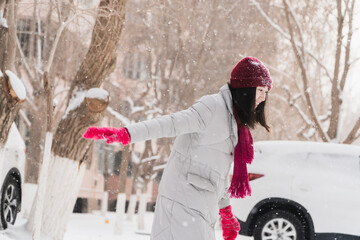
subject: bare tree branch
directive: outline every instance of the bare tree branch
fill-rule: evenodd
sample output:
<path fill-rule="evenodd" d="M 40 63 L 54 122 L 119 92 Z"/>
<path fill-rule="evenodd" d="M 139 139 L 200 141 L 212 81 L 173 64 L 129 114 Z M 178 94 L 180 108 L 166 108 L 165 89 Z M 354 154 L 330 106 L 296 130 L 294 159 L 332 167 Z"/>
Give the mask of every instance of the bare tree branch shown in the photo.
<path fill-rule="evenodd" d="M 331 108 L 332 112 L 330 118 L 330 124 L 327 133 L 330 139 L 334 139 L 338 136 L 338 132 L 340 107 L 340 101 L 339 97 L 340 95 L 338 78 L 339 80 L 340 63 L 342 44 L 342 37 L 341 39 L 343 29 L 344 21 L 342 14 L 342 0 L 337 0 L 337 22 L 338 26 L 337 31 L 337 39 L 336 46 L 335 61 L 333 79 L 331 91 Z"/>
<path fill-rule="evenodd" d="M 296 25 L 296 30 L 297 28 L 300 39 L 301 45 L 301 49 L 303 61 L 305 61 L 305 46 L 303 36 L 303 32 L 301 27 L 290 3 L 288 0 L 286 0 L 287 5 L 290 13 Z"/>
<path fill-rule="evenodd" d="M 52 46 L 47 64 L 44 69 L 45 72 L 49 72 L 52 65 L 52 64 L 59 40 L 61 35 L 63 31 L 69 23 L 71 23 L 77 16 L 76 12 L 72 17 L 65 22 L 61 22 L 61 24 L 57 31 L 56 36 L 56 37 Z"/>
<path fill-rule="evenodd" d="M 348 34 L 346 44 L 345 53 L 344 68 L 342 76 L 340 83 L 340 87 L 341 91 L 344 89 L 345 83 L 347 79 L 348 71 L 349 73 L 350 64 L 349 60 L 350 56 L 351 40 L 352 42 L 353 31 L 352 26 L 353 28 L 353 16 L 355 0 L 352 0 L 350 10 L 348 5 L 347 4 L 346 9 L 349 9 L 349 15 Z"/>
<path fill-rule="evenodd" d="M 280 33 L 283 37 L 291 42 L 291 36 L 283 30 L 282 29 L 281 27 L 272 21 L 268 15 L 264 12 L 259 4 L 254 0 L 248 0 L 250 1 L 256 6 L 258 10 L 261 14 L 272 27 Z M 331 76 L 329 71 L 325 65 L 309 50 L 304 47 L 304 52 L 310 56 L 325 72 L 331 82 L 333 79 L 333 77 Z M 301 44 L 295 41 L 296 45 L 297 46 L 301 46 Z"/>
<path fill-rule="evenodd" d="M 302 79 L 304 84 L 304 88 L 305 98 L 308 105 L 311 118 L 315 125 L 323 141 L 330 141 L 329 137 L 323 129 L 318 118 L 317 119 L 317 114 L 315 108 L 315 107 L 312 102 L 310 94 L 309 94 L 307 74 L 306 70 L 305 65 L 301 57 L 301 54 L 298 49 L 294 39 L 292 25 L 290 21 L 290 11 L 288 6 L 286 2 L 286 0 L 282 0 L 285 7 L 285 13 L 289 31 L 291 36 L 291 41 L 294 53 L 299 64 L 301 69 Z"/>
<path fill-rule="evenodd" d="M 359 117 L 354 126 L 350 132 L 347 137 L 343 142 L 345 144 L 350 144 L 352 143 L 360 137 L 360 117 Z"/>
<path fill-rule="evenodd" d="M 60 2 L 59 0 L 55 0 L 56 8 L 57 12 L 58 20 L 60 24 L 63 22 L 62 17 L 60 6 Z"/>

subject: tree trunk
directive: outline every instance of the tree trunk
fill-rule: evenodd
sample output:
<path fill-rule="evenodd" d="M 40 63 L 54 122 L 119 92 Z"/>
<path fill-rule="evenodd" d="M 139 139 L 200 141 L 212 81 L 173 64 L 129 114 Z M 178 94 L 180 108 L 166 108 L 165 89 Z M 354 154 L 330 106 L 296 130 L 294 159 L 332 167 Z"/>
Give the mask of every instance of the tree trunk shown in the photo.
<path fill-rule="evenodd" d="M 25 176 L 25 182 L 37 184 L 38 183 L 40 160 L 42 156 L 41 143 L 42 139 L 44 139 L 45 133 L 45 126 L 43 125 L 45 113 L 44 111 L 45 106 L 43 104 L 44 102 L 42 97 L 42 100 L 35 100 L 37 106 L 39 111 L 31 113 L 30 117 L 31 125 L 29 133 L 29 139 L 31 139 L 27 148 L 27 164 Z"/>
<path fill-rule="evenodd" d="M 5 26 L 0 25 L 0 70 L 3 71 L 4 71 L 4 65 L 6 54 L 7 39 L 8 33 L 8 28 L 4 27 Z"/>
<path fill-rule="evenodd" d="M 128 145 L 123 148 L 122 155 L 121 163 L 119 173 L 119 193 L 125 193 L 126 188 L 126 184 L 127 174 L 130 158 L 131 154 L 129 145 Z"/>
<path fill-rule="evenodd" d="M 15 69 L 14 62 L 15 64 L 16 48 L 16 19 L 17 1 L 13 0 L 9 0 L 7 4 L 7 17 L 6 15 L 8 25 L 7 44 L 6 51 L 4 52 L 5 56 L 4 61 L 3 70 L 9 70 L 14 71 Z"/>
<path fill-rule="evenodd" d="M 42 232 L 55 240 L 63 238 L 67 222 L 72 212 L 81 183 L 85 168 L 85 163 L 92 141 L 86 140 L 81 136 L 89 126 L 97 124 L 103 118 L 103 111 L 107 108 L 108 100 L 100 101 L 97 99 L 86 98 L 85 96 L 88 89 L 99 87 L 104 79 L 110 74 L 116 61 L 115 56 L 125 15 L 125 0 L 101 0 L 95 25 L 93 30 L 91 43 L 86 56 L 81 65 L 71 86 L 68 104 L 68 109 L 65 115 L 60 122 L 56 130 L 52 146 L 52 161 L 50 165 L 46 199 L 44 209 L 42 225 Z M 73 100 L 76 99 L 81 104 L 75 105 Z M 94 102 L 97 106 L 97 109 L 93 107 Z"/>
<path fill-rule="evenodd" d="M 11 93 L 11 85 L 9 79 L 9 78 L 5 73 L 2 77 L 0 76 L 1 87 L 0 94 L 0 148 L 2 148 L 5 144 L 7 140 L 9 131 L 14 120 L 17 115 L 21 105 L 22 101 Z"/>
<path fill-rule="evenodd" d="M 145 217 L 147 202 L 147 195 L 148 194 L 144 193 L 140 195 L 139 207 L 138 212 L 138 229 L 140 230 L 144 230 L 145 228 Z"/>
<path fill-rule="evenodd" d="M 15 0 L 11 0 L 7 2 L 5 11 L 7 16 L 3 16 L 7 18 L 8 29 L 0 25 L 0 69 L 2 73 L 0 76 L 1 87 L 0 92 L 0 148 L 4 146 L 7 140 L 11 125 L 17 115 L 20 108 L 21 101 L 15 96 L 11 92 L 11 85 L 7 76 L 5 72 L 7 70 L 13 70 L 14 66 L 16 49 L 16 4 Z"/>

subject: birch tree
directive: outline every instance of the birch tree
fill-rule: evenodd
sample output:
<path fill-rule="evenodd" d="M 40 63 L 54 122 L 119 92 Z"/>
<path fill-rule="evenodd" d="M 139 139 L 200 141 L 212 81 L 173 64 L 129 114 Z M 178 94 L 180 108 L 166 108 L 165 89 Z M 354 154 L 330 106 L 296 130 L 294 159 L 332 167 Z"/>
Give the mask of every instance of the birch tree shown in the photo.
<path fill-rule="evenodd" d="M 125 12 L 125 0 L 102 0 L 100 2 L 90 44 L 88 51 L 77 72 L 71 84 L 67 104 L 67 109 L 56 129 L 52 144 L 51 155 L 51 161 L 49 167 L 47 186 L 47 190 L 44 207 L 43 207 L 42 232 L 47 235 L 56 239 L 63 239 L 67 221 L 72 212 L 81 183 L 84 172 L 91 141 L 83 139 L 82 135 L 88 127 L 97 123 L 102 119 L 104 110 L 108 106 L 109 98 L 104 94 L 100 97 L 92 94 L 99 92 L 97 89 L 114 68 L 116 60 L 116 51 L 123 24 Z M 32 226 L 36 220 L 33 213 L 29 222 L 28 227 Z"/>

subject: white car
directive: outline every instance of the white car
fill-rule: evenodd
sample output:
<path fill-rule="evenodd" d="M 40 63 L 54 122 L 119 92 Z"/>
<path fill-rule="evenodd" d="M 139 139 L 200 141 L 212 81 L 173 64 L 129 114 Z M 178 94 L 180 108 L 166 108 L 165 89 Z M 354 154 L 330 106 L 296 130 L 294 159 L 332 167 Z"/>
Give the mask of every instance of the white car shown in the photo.
<path fill-rule="evenodd" d="M 1 188 L 0 201 L 0 228 L 5 230 L 8 226 L 8 224 L 14 224 L 18 213 L 21 209 L 22 189 L 24 177 L 25 158 L 25 144 L 15 124 L 12 124 L 7 141 L 4 148 L 0 150 L 0 184 Z"/>
<path fill-rule="evenodd" d="M 240 234 L 254 237 L 255 240 L 262 240 L 289 239 L 293 240 L 314 239 L 360 239 L 360 146 L 328 143 L 291 141 L 264 141 L 254 143 L 255 154 L 253 163 L 248 166 L 248 170 L 252 194 L 243 199 L 230 199 L 234 214 L 239 221 L 241 226 Z"/>

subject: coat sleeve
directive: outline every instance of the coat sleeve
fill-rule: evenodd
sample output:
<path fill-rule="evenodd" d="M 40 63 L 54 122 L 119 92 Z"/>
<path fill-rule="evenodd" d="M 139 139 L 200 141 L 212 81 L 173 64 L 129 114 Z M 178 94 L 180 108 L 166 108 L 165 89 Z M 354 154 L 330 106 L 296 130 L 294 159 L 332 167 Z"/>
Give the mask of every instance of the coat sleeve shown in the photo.
<path fill-rule="evenodd" d="M 228 192 L 228 191 L 230 184 L 229 177 L 227 177 L 225 181 L 225 186 L 224 193 L 222 197 L 218 203 L 219 210 L 220 209 L 224 208 L 230 205 L 230 196 Z"/>
<path fill-rule="evenodd" d="M 201 98 L 197 101 L 189 108 L 185 110 L 172 114 L 159 117 L 154 119 L 148 120 L 125 126 L 129 132 L 131 137 L 131 143 L 153 139 L 167 137 L 173 137 L 184 134 L 188 133 L 204 131 L 209 124 L 213 118 L 212 119 L 212 115 L 215 111 L 216 106 L 214 98 L 210 95 L 208 95 Z"/>

